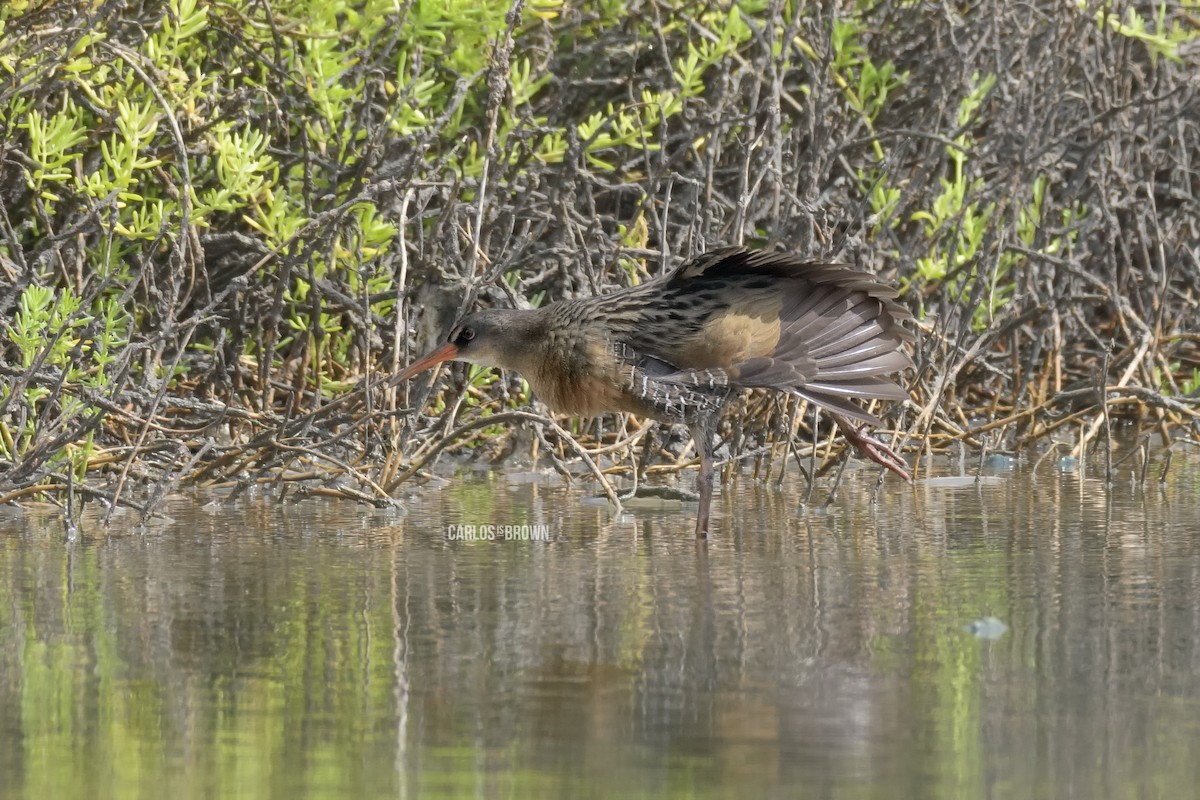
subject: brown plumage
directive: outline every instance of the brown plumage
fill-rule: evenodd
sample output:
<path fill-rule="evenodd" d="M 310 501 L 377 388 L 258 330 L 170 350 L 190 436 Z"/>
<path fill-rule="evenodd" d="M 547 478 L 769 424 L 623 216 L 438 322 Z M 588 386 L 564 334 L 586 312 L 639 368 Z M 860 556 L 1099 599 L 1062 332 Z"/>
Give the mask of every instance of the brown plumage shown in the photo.
<path fill-rule="evenodd" d="M 707 535 L 713 472 L 713 437 L 717 418 L 730 392 L 739 387 L 761 387 L 794 393 L 830 411 L 850 441 L 874 461 L 908 480 L 905 461 L 888 447 L 864 435 L 850 420 L 878 426 L 879 420 L 855 402 L 869 399 L 902 400 L 908 395 L 889 377 L 912 364 L 900 347 L 914 336 L 904 325 L 912 315 L 893 301 L 897 293 L 871 276 L 843 265 L 804 261 L 791 254 L 723 248 L 695 258 L 662 278 L 600 296 L 561 301 L 533 310 L 485 310 L 466 316 L 449 334 L 446 343 L 397 374 L 397 382 L 445 360 L 461 360 L 518 370 L 550 408 L 577 416 L 622 411 L 689 425 L 701 456 L 697 537 Z"/>

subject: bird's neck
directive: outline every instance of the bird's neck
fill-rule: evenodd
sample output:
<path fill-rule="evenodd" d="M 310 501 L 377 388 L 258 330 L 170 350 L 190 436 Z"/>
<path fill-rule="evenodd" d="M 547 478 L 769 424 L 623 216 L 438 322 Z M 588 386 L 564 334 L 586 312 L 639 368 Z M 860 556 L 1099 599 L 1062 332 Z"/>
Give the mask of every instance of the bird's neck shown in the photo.
<path fill-rule="evenodd" d="M 554 410 L 570 414 L 589 415 L 612 409 L 596 403 L 601 399 L 595 394 L 606 392 L 614 381 L 610 378 L 596 381 L 597 373 L 603 374 L 611 365 L 604 337 L 596 335 L 591 320 L 580 308 L 573 311 L 567 304 L 533 310 L 511 311 L 504 320 L 505 335 L 495 354 L 495 365 L 519 372 L 529 383 L 536 395 Z"/>

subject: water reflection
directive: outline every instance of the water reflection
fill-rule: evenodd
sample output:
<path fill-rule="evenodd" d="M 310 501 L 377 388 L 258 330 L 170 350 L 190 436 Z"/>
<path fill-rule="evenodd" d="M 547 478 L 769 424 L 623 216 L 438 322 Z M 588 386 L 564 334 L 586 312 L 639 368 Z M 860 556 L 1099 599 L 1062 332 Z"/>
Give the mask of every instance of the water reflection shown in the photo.
<path fill-rule="evenodd" d="M 1189 796 L 1200 777 L 1200 468 L 1177 457 L 1168 486 L 1100 485 L 1072 473 L 1012 471 L 987 484 L 887 485 L 876 495 L 868 474 L 852 475 L 832 505 L 797 517 L 799 486 L 779 492 L 745 481 L 724 493 L 713 510 L 718 534 L 705 549 L 693 545 L 691 508 L 646 510 L 621 520 L 557 482 L 484 475 L 413 495 L 399 518 L 317 500 L 281 504 L 264 497 L 207 505 L 210 497 L 179 497 L 165 510 L 172 519 L 144 531 L 88 526 L 72 544 L 54 513 L 0 514 L 0 793 L 58 796 L 661 796 L 1024 797 Z M 548 525 L 551 542 L 464 541 L 447 537 L 450 525 Z M 991 615 L 1009 627 L 994 641 L 963 629 Z"/>

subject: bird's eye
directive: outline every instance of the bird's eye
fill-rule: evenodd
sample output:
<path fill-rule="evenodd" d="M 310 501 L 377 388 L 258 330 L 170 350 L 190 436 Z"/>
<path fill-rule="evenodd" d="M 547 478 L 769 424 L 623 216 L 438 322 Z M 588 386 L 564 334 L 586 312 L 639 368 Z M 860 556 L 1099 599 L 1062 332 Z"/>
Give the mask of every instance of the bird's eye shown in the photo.
<path fill-rule="evenodd" d="M 475 329 L 467 326 L 459 330 L 454 340 L 455 344 L 462 345 L 468 343 L 474 339 L 476 335 Z"/>

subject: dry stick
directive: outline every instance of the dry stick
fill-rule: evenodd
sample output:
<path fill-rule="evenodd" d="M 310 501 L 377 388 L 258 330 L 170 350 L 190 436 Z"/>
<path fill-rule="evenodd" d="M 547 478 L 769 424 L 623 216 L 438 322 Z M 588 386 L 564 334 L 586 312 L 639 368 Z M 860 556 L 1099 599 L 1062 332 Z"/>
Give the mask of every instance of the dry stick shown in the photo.
<path fill-rule="evenodd" d="M 475 407 L 481 412 L 493 407 L 504 408 L 505 405 L 500 398 L 494 398 L 472 385 L 468 380 L 461 391 L 455 395 L 453 406 L 448 407 L 439 417 L 438 424 L 442 431 L 442 437 L 446 436 L 458 421 L 460 412 L 469 399 L 474 399 L 479 404 Z M 424 445 L 415 452 L 413 458 L 417 457 L 424 449 L 433 447 L 437 442 L 426 441 Z M 435 365 L 433 374 L 436 378 L 446 364 Z M 430 388 L 430 395 L 435 385 L 431 381 Z"/>
<path fill-rule="evenodd" d="M 1060 443 L 1052 441 L 1046 451 L 1037 460 L 1031 468 L 1031 475 L 1035 475 L 1042 462 L 1054 452 L 1060 445 Z"/>
<path fill-rule="evenodd" d="M 653 426 L 652 422 L 645 424 L 634 433 L 623 439 L 612 444 L 593 449 L 586 451 L 593 457 L 607 454 L 631 446 L 645 436 Z"/>
<path fill-rule="evenodd" d="M 952 434 L 951 441 L 961 441 L 965 439 L 972 438 L 995 429 L 1000 428 L 1034 415 L 1052 405 L 1054 398 L 1041 402 L 1030 408 L 1010 414 L 1006 417 Z"/>
<path fill-rule="evenodd" d="M 1149 464 L 1150 453 L 1149 446 L 1149 435 L 1140 444 L 1138 448 L 1139 456 L 1141 463 L 1139 466 L 1139 487 L 1144 489 L 1146 481 Z"/>
<path fill-rule="evenodd" d="M 982 440 L 976 469 L 975 482 L 977 485 L 981 480 L 986 456 L 989 446 L 991 437 L 989 435 Z"/>
<path fill-rule="evenodd" d="M 391 501 L 390 496 L 385 490 L 369 477 L 360 473 L 356 468 L 330 455 L 306 446 L 288 445 L 277 441 L 274 445 L 280 451 L 305 453 L 316 459 L 327 461 L 339 467 L 347 474 L 351 474 L 374 490 L 383 500 Z"/>
<path fill-rule="evenodd" d="M 64 523 L 65 531 L 68 539 L 73 541 L 76 537 L 78 533 L 78 526 L 75 518 L 74 487 L 74 468 L 72 464 L 67 464 L 66 476 L 67 482 L 67 498 Z M 82 514 L 82 509 L 80 509 L 80 517 Z"/>
<path fill-rule="evenodd" d="M 467 273 L 474 279 L 478 277 L 478 264 L 483 244 L 483 221 L 489 186 L 489 181 L 492 163 L 496 155 L 495 143 L 500 109 L 504 101 L 505 85 L 510 78 L 510 59 L 513 47 L 513 34 L 520 21 L 525 0 L 515 0 L 506 16 L 506 27 L 503 44 L 497 43 L 492 52 L 492 62 L 489 66 L 487 79 L 488 91 L 487 111 L 488 125 L 482 150 L 482 165 L 473 225 L 472 238 L 467 264 Z M 465 293 L 458 311 L 460 318 L 474 303 L 477 290 L 472 287 Z"/>
<path fill-rule="evenodd" d="M 144 426 L 169 437 L 178 437 L 198 435 L 211 428 L 227 418 L 234 418 L 252 422 L 272 421 L 270 416 L 222 404 L 204 404 L 205 408 L 199 407 L 194 403 L 190 409 L 183 399 L 175 396 L 168 398 L 170 403 L 165 410 L 182 409 L 189 411 L 210 411 L 218 415 L 214 418 L 204 422 L 196 422 L 194 427 L 171 427 L 140 416 L 108 399 L 90 392 L 81 391 L 77 393 L 90 404 L 98 406 L 104 410 L 110 419 L 114 417 L 122 417 L 131 423 Z M 129 395 L 122 395 L 128 403 Z"/>
<path fill-rule="evenodd" d="M 826 500 L 822 505 L 822 509 L 828 509 L 836 501 L 837 495 L 844 472 L 849 461 L 849 456 L 847 453 L 847 457 L 840 460 L 838 470 L 835 476 Z"/>
<path fill-rule="evenodd" d="M 487 417 L 480 418 L 460 426 L 438 441 L 434 447 L 404 473 L 386 486 L 386 491 L 389 495 L 401 484 L 413 476 L 436 455 L 453 441 L 464 434 L 476 429 L 506 422 L 526 421 L 551 428 L 571 447 L 601 484 L 607 497 L 616 507 L 617 513 L 621 513 L 623 508 L 615 491 L 602 472 L 583 447 L 571 434 L 548 417 L 524 411 L 510 411 Z"/>
<path fill-rule="evenodd" d="M 632 463 L 632 484 L 630 488 L 621 495 L 622 500 L 628 500 L 637 497 L 640 478 L 640 472 L 636 463 Z M 629 451 L 629 455 L 632 461 L 633 455 L 632 447 Z"/>
<path fill-rule="evenodd" d="M 1119 389 L 1124 389 L 1131 379 L 1145 357 L 1153 340 L 1147 332 L 1142 338 L 1138 351 L 1114 388 Z M 1082 461 L 1084 448 L 1089 441 L 1095 437 L 1101 426 L 1105 424 L 1106 416 L 1103 415 L 1092 420 L 1091 425 L 1085 430 L 1072 454 Z M 1102 394 L 1102 404 L 1107 393 L 1107 387 Z"/>
<path fill-rule="evenodd" d="M 140 55 L 112 41 L 97 38 L 95 44 L 121 58 L 138 76 L 159 102 L 171 131 L 177 151 L 178 161 L 175 165 L 180 171 L 183 182 L 183 191 L 179 193 L 180 211 L 180 229 L 183 234 L 180 238 L 179 245 L 181 262 L 186 259 L 188 252 L 188 234 L 190 226 L 190 203 L 192 191 L 192 182 L 190 174 L 189 156 L 183 134 L 177 119 L 172 112 L 172 107 L 145 70 L 139 65 Z"/>
<path fill-rule="evenodd" d="M 758 463 L 764 465 L 765 475 L 758 478 L 779 488 L 784 479 L 789 455 L 789 447 L 793 435 L 794 415 L 795 406 L 790 395 L 774 394 L 770 400 L 770 416 L 762 425 L 769 450 Z M 773 427 L 767 430 L 767 422 L 773 422 Z M 756 464 L 756 478 L 758 469 Z"/>
<path fill-rule="evenodd" d="M 651 465 L 654 454 L 654 448 L 657 443 L 655 437 L 652 433 L 644 439 L 640 458 L 634 457 L 634 452 L 632 447 L 629 448 L 629 456 L 631 460 L 631 467 L 635 474 L 635 479 L 640 482 L 645 479 L 648 469 Z M 653 426 L 646 425 L 648 429 Z"/>
<path fill-rule="evenodd" d="M 401 456 L 398 448 L 393 447 L 389 449 L 384 458 L 384 462 L 379 471 L 379 480 L 385 484 L 391 481 L 398 471 L 401 461 Z"/>
<path fill-rule="evenodd" d="M 324 486 L 308 487 L 301 486 L 297 490 L 297 496 L 301 498 L 313 496 L 317 496 L 340 500 L 348 499 L 378 508 L 387 507 L 377 499 L 368 494 L 347 486 L 332 488 Z"/>
<path fill-rule="evenodd" d="M 396 280 L 396 302 L 393 319 L 393 338 L 390 375 L 399 373 L 402 355 L 406 355 L 409 338 L 407 299 L 408 254 L 407 247 L 407 223 L 408 209 L 413 192 L 410 186 L 404 191 L 398 212 L 399 225 L 397 226 L 399 270 Z M 386 456 L 380 476 L 386 483 L 398 468 L 398 452 L 401 432 L 405 426 L 397 425 L 396 418 L 387 421 L 393 447 Z M 383 405 L 390 413 L 397 410 L 398 384 L 388 383 L 384 389 Z M 409 398 L 407 382 L 403 391 L 404 402 L 407 406 Z"/>
<path fill-rule="evenodd" d="M 10 503 L 28 495 L 36 494 L 41 492 L 54 491 L 62 491 L 67 487 L 65 483 L 59 483 L 49 484 L 45 483 L 22 487 L 5 494 L 0 494 L 0 506 Z"/>
<path fill-rule="evenodd" d="M 407 315 L 407 285 L 408 263 L 406 225 L 409 204 L 412 196 L 412 190 L 410 186 L 403 194 L 398 212 L 399 223 L 397 232 L 398 244 L 399 272 L 396 285 L 397 293 L 396 304 L 394 312 L 391 375 L 397 374 L 400 369 L 401 356 L 405 354 L 409 335 Z M 391 384 L 385 391 L 384 401 L 388 410 L 396 410 L 396 397 L 399 387 Z M 405 404 L 408 400 L 407 387 L 404 392 Z"/>
<path fill-rule="evenodd" d="M 786 427 L 788 435 L 775 485 L 777 489 L 781 488 L 785 477 L 789 451 L 796 457 L 798 467 L 808 480 L 808 475 L 805 473 L 798 454 L 795 441 L 799 422 L 799 404 L 788 397 L 789 411 Z"/>
<path fill-rule="evenodd" d="M 539 426 L 535 428 L 535 435 L 533 438 L 539 442 L 545 448 L 546 456 L 550 461 L 555 471 L 567 481 L 569 486 L 572 481 L 572 474 L 562 459 L 563 454 L 559 452 L 559 448 L 555 448 L 545 437 L 545 432 L 543 428 Z"/>
<path fill-rule="evenodd" d="M 928 403 L 921 409 L 913 423 L 909 427 L 909 431 L 924 428 L 921 438 L 927 438 L 933 423 L 935 410 L 941 406 L 941 402 L 947 388 L 958 372 L 975 358 L 982 349 L 984 344 L 990 337 L 984 335 L 979 337 L 954 365 L 944 371 L 940 377 L 936 389 L 931 395 Z M 920 452 L 913 469 L 914 475 L 920 463 Z"/>
<path fill-rule="evenodd" d="M 1086 458 L 1083 457 L 1083 452 L 1085 448 L 1084 441 L 1086 435 L 1085 431 L 1086 427 L 1083 421 L 1080 420 L 1077 450 L 1078 454 L 1077 459 L 1080 475 L 1080 482 L 1081 486 L 1086 479 L 1087 469 L 1087 465 Z"/>
<path fill-rule="evenodd" d="M 1159 478 L 1159 482 L 1161 486 L 1166 483 L 1167 475 L 1172 462 L 1172 451 L 1168 448 L 1165 452 L 1165 457 L 1163 466 Z"/>
<path fill-rule="evenodd" d="M 810 452 L 808 480 L 808 485 L 804 503 L 805 508 L 810 507 L 816 484 L 817 472 L 817 452 L 819 445 L 819 437 L 816 412 L 814 407 L 814 416 L 812 428 L 812 446 Z"/>
<path fill-rule="evenodd" d="M 1018 443 L 1017 448 L 1024 446 L 1027 442 L 1046 437 L 1051 433 L 1069 424 L 1080 421 L 1095 413 L 1095 406 L 1089 406 L 1064 416 L 1049 424 L 1037 434 L 1027 436 Z M 1110 401 L 1111 406 L 1122 406 L 1141 402 L 1133 397 L 1121 398 Z M 1072 456 L 1078 452 L 1078 443 L 1072 448 Z M 1107 391 L 1115 391 L 1115 387 L 1108 387 Z"/>
<path fill-rule="evenodd" d="M 157 414 L 158 409 L 165 397 L 170 383 L 169 376 L 173 375 L 199 323 L 197 320 L 187 331 L 179 344 L 174 358 L 170 366 L 163 374 L 162 386 L 156 394 L 146 418 L 153 419 Z M 116 507 L 136 455 L 140 450 L 150 429 L 148 425 L 143 425 L 139 430 L 138 435 L 130 452 L 130 456 L 125 462 L 113 493 L 113 499 L 103 520 L 103 524 L 107 526 L 111 521 L 112 514 Z"/>
<path fill-rule="evenodd" d="M 61 492 L 67 490 L 67 483 L 63 481 L 58 483 L 44 483 L 27 486 L 21 488 L 0 496 L 0 506 L 4 505 L 30 495 L 42 493 Z M 85 494 L 104 500 L 115 508 L 115 495 L 84 485 L 76 485 L 76 491 Z M 146 506 L 127 499 L 124 504 L 128 507 L 140 513 L 146 513 Z"/>
<path fill-rule="evenodd" d="M 1165 397 L 1160 393 L 1139 385 L 1123 387 L 1109 387 L 1108 392 L 1127 395 L 1123 400 L 1148 403 L 1176 414 L 1189 417 L 1195 420 L 1200 419 L 1200 411 L 1193 409 L 1188 405 L 1200 405 L 1200 398 L 1187 398 L 1179 399 Z M 1169 431 L 1165 426 L 1166 419 L 1159 421 L 1159 427 L 1165 444 L 1169 444 L 1170 440 L 1167 435 Z M 1171 420 L 1181 426 L 1182 422 Z"/>
<path fill-rule="evenodd" d="M 1099 379 L 1099 385 L 1098 389 L 1100 394 L 1101 418 L 1105 434 L 1105 486 L 1111 486 L 1113 465 L 1112 460 L 1112 438 L 1111 425 L 1108 407 L 1108 395 L 1106 387 L 1112 351 L 1113 343 L 1111 339 L 1104 351 Z"/>
<path fill-rule="evenodd" d="M 209 438 L 190 458 L 181 468 L 168 474 L 165 478 L 161 479 L 148 501 L 146 510 L 141 514 L 140 523 L 144 524 L 153 513 L 167 493 L 177 485 L 179 478 L 192 470 L 214 445 L 213 439 Z M 186 450 L 188 446 L 181 442 L 177 442 L 179 447 Z"/>
<path fill-rule="evenodd" d="M 19 371 L 9 368 L 7 363 L 0 361 L 0 374 L 15 379 L 10 383 L 6 381 L 7 389 L 0 401 L 0 418 L 7 418 L 9 406 L 15 400 L 25 394 L 27 385 L 40 378 L 46 361 L 60 341 L 72 329 L 65 325 L 59 331 L 53 334 L 40 350 L 32 363 L 28 368 Z M 51 386 L 61 386 L 65 380 L 66 372 L 60 375 L 51 377 L 47 383 Z M 49 397 L 54 398 L 52 392 Z"/>

